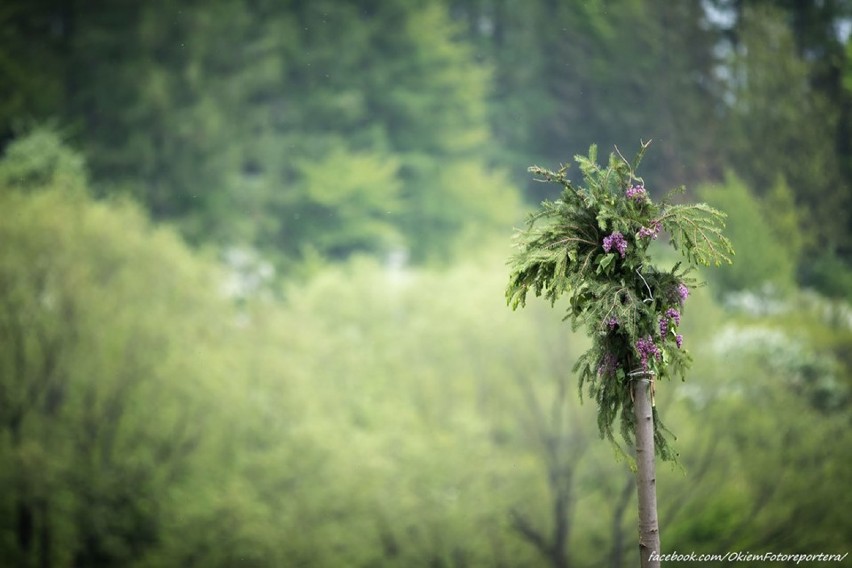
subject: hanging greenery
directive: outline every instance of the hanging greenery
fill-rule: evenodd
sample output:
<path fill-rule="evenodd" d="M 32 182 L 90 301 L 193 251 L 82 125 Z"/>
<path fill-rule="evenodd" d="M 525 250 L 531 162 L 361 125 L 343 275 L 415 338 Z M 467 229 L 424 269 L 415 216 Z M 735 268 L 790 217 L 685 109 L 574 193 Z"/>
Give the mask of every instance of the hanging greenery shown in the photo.
<path fill-rule="evenodd" d="M 594 342 L 589 350 L 579 357 L 573 371 L 578 372 L 581 397 L 584 385 L 599 407 L 598 422 L 601 433 L 619 447 L 613 434 L 617 418 L 622 436 L 631 447 L 635 444 L 635 418 L 632 409 L 632 380 L 648 379 L 653 397 L 656 379 L 683 376 L 691 360 L 678 329 L 685 300 L 697 282 L 688 275 L 695 265 L 730 263 L 733 249 L 722 233 L 725 214 L 705 204 L 674 204 L 669 199 L 684 190 L 680 187 L 659 203 L 652 202 L 642 178 L 635 173 L 649 143 L 643 143 L 634 161 L 629 162 L 618 152 L 611 154 L 606 169 L 597 164 L 597 146 L 591 146 L 588 157 L 575 156 L 585 183 L 581 187 L 567 178 L 567 164 L 555 172 L 535 166 L 528 169 L 542 181 L 562 184 L 563 192 L 557 201 L 544 201 L 539 210 L 530 216 L 526 229 L 516 233 L 516 252 L 510 261 L 511 273 L 506 295 L 510 307 L 524 306 L 529 290 L 554 302 L 564 294 L 568 297 L 567 316 L 575 329 L 585 325 Z M 653 266 L 647 248 L 665 230 L 673 247 L 682 252 L 687 262 L 665 271 Z M 656 453 L 664 460 L 675 460 L 675 454 L 664 435 L 666 431 L 654 409 Z"/>

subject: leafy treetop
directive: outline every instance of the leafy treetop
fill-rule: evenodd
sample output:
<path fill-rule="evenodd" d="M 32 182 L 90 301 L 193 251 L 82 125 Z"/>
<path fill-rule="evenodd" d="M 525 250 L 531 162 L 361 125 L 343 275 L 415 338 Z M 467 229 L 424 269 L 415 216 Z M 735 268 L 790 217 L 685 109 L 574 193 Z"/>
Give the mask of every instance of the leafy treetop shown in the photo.
<path fill-rule="evenodd" d="M 614 424 L 619 415 L 621 435 L 630 446 L 635 440 L 635 421 L 632 411 L 632 380 L 649 379 L 653 390 L 656 377 L 683 376 L 691 360 L 678 331 L 684 302 L 695 280 L 688 276 L 694 265 L 730 263 L 733 250 L 727 238 L 722 235 L 725 214 L 705 204 L 673 204 L 669 198 L 654 204 L 636 170 L 649 144 L 644 142 L 632 163 L 618 153 L 611 153 L 607 167 L 598 166 L 596 145 L 590 148 L 588 157 L 575 156 L 586 185 L 578 185 L 567 179 L 567 165 L 554 172 L 535 166 L 528 169 L 542 181 L 559 183 L 564 189 L 557 201 L 546 201 L 530 217 L 526 228 L 516 234 L 516 252 L 510 260 L 511 272 L 506 296 L 513 309 L 524 305 L 529 290 L 554 302 L 564 294 L 568 296 L 567 316 L 575 330 L 584 324 L 594 341 L 590 349 L 579 358 L 573 370 L 578 372 L 581 396 L 584 384 L 599 406 L 598 423 L 602 435 L 614 442 Z M 652 266 L 647 247 L 663 231 L 668 232 L 673 248 L 681 251 L 687 262 L 686 268 L 679 262 L 668 272 Z M 654 408 L 656 449 L 662 460 L 675 458 Z"/>

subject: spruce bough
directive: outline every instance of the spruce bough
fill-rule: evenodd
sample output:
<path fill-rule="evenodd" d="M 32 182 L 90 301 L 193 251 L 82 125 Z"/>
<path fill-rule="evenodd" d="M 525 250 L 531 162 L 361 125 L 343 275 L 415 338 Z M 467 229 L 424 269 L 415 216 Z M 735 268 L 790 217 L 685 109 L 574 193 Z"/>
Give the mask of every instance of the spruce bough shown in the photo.
<path fill-rule="evenodd" d="M 536 166 L 528 169 L 541 181 L 557 183 L 563 187 L 559 200 L 542 202 L 540 209 L 530 216 L 526 229 L 516 233 L 516 251 L 510 261 L 511 272 L 506 294 L 510 307 L 524 306 L 529 291 L 554 302 L 564 294 L 568 299 L 567 316 L 575 330 L 584 325 L 593 339 L 592 347 L 578 358 L 573 370 L 578 374 L 581 397 L 584 389 L 597 402 L 599 431 L 624 453 L 615 437 L 616 428 L 629 447 L 635 449 L 640 512 L 640 547 L 643 567 L 649 560 L 650 552 L 660 553 L 656 514 L 654 455 L 668 461 L 677 459 L 653 402 L 656 381 L 675 376 L 683 378 L 691 360 L 678 329 L 689 289 L 698 283 L 689 275 L 695 265 L 730 263 L 733 250 L 729 241 L 722 235 L 725 214 L 705 204 L 677 204 L 669 200 L 684 189 L 679 187 L 660 203 L 653 202 L 636 170 L 649 144 L 644 142 L 632 163 L 617 152 L 610 155 L 607 167 L 598 166 L 596 146 L 590 148 L 588 157 L 574 156 L 585 183 L 578 186 L 567 177 L 567 165 L 555 172 Z M 670 244 L 683 254 L 685 261 L 666 271 L 653 266 L 647 248 L 664 231 L 670 236 Z"/>

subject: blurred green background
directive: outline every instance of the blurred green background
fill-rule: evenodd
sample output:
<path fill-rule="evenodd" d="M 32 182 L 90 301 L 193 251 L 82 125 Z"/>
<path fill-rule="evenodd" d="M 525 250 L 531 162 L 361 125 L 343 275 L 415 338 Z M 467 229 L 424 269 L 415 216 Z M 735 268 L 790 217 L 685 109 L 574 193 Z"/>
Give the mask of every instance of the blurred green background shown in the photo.
<path fill-rule="evenodd" d="M 658 487 L 663 552 L 845 553 L 852 543 L 852 432 L 852 3 L 848 0 L 607 0 L 275 0 L 3 0 L 0 17 L 0 565 L 18 567 L 623 567 L 636 565 L 635 493 L 629 468 L 597 434 L 593 404 L 581 405 L 570 367 L 588 343 L 543 302 L 513 314 L 503 302 L 512 229 L 542 199 L 556 197 L 559 188 L 530 182 L 526 166 L 556 167 L 594 143 L 632 155 L 641 139 L 654 139 L 641 173 L 655 198 L 684 183 L 690 200 L 703 200 L 728 212 L 736 263 L 701 274 L 710 286 L 693 292 L 686 304 L 683 335 L 696 361 L 687 383 L 658 385 L 657 402 L 676 436 L 683 469 L 660 467 Z M 661 242 L 660 263 L 677 260 Z"/>

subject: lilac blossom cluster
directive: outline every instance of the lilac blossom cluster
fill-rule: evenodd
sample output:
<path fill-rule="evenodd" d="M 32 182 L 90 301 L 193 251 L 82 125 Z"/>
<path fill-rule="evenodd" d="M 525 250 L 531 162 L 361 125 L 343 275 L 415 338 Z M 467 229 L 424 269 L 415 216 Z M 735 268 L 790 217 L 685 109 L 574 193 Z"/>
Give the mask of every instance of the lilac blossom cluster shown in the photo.
<path fill-rule="evenodd" d="M 656 358 L 658 361 L 661 360 L 662 355 L 660 350 L 654 343 L 650 335 L 646 338 L 641 338 L 637 340 L 635 347 L 640 356 L 640 360 L 643 371 L 648 371 L 648 360 L 652 357 Z"/>
<path fill-rule="evenodd" d="M 676 325 L 680 325 L 680 321 L 681 315 L 677 309 L 673 308 L 669 308 L 665 313 L 666 317 L 674 320 Z"/>
<path fill-rule="evenodd" d="M 626 197 L 632 199 L 639 201 L 645 199 L 646 195 L 646 191 L 644 187 L 640 185 L 633 185 L 626 190 Z"/>
<path fill-rule="evenodd" d="M 662 228 L 660 221 L 652 221 L 651 227 L 641 227 L 637 233 L 637 238 L 647 238 L 656 239 L 658 236 Z"/>
<path fill-rule="evenodd" d="M 603 248 L 605 252 L 610 252 L 614 247 L 620 254 L 621 258 L 625 258 L 627 247 L 627 242 L 624 237 L 619 231 L 616 231 L 603 239 Z"/>
<path fill-rule="evenodd" d="M 612 331 L 619 325 L 618 319 L 613 316 L 609 318 L 605 322 L 611 332 Z"/>
<path fill-rule="evenodd" d="M 681 304 L 686 300 L 689 294 L 689 290 L 684 284 L 680 283 L 677 288 L 677 293 L 680 300 Z"/>
<path fill-rule="evenodd" d="M 681 304 L 682 305 L 689 295 L 689 290 L 683 283 L 679 283 L 677 289 L 678 296 Z M 675 341 L 679 350 L 682 346 L 683 340 L 683 336 L 680 334 L 676 334 Z M 668 311 L 678 314 L 676 319 L 678 326 L 680 322 L 680 315 L 677 311 L 672 308 Z"/>
<path fill-rule="evenodd" d="M 665 338 L 669 330 L 670 321 L 674 321 L 675 325 L 679 327 L 681 314 L 676 308 L 669 308 L 665 313 L 664 317 L 659 320 L 659 326 L 661 337 Z M 676 334 L 675 340 L 678 348 L 680 348 L 683 340 L 682 335 Z"/>

